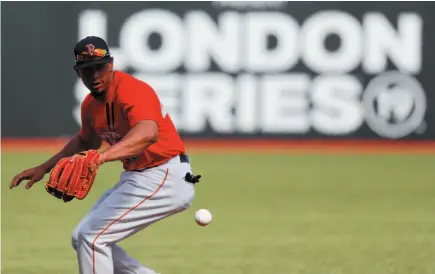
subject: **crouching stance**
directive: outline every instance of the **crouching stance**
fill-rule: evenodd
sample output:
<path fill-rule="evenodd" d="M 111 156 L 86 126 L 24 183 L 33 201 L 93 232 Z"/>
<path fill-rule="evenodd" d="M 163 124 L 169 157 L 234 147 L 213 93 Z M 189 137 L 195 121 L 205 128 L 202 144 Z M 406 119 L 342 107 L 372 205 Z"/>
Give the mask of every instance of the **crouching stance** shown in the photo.
<path fill-rule="evenodd" d="M 152 274 L 157 272 L 142 265 L 126 253 L 117 243 L 140 231 L 153 223 L 189 208 L 195 196 L 194 184 L 202 177 L 193 175 L 191 164 L 182 141 L 170 117 L 164 110 L 155 91 L 148 84 L 120 71 L 113 71 L 113 60 L 105 41 L 98 37 L 87 37 L 76 44 L 74 51 L 76 59 L 74 69 L 90 92 L 82 103 L 81 112 L 81 129 L 61 151 L 39 166 L 26 170 L 14 177 L 9 188 L 17 186 L 22 180 L 29 180 L 25 188 L 30 188 L 34 183 L 42 179 L 46 173 L 50 172 L 50 180 L 45 186 L 48 193 L 66 202 L 76 199 L 84 199 L 90 191 L 100 166 L 106 162 L 121 161 L 124 169 L 115 183 L 103 194 L 77 226 L 72 235 L 72 245 L 77 253 L 80 274 L 101 274 L 124 273 Z M 107 149 L 101 149 L 104 140 L 109 145 Z M 110 184 L 99 180 L 98 184 Z"/>

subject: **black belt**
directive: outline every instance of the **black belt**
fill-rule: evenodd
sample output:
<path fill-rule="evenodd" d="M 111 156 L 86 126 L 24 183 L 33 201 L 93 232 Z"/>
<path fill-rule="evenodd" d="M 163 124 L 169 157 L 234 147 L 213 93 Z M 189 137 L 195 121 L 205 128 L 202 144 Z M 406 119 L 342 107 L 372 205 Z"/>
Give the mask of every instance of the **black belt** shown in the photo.
<path fill-rule="evenodd" d="M 184 179 L 188 182 L 194 184 L 198 183 L 201 177 L 201 175 L 195 175 L 188 172 L 188 174 L 187 172 Z M 177 156 L 179 157 L 181 163 L 189 163 L 190 165 L 190 160 L 188 155 L 181 154 Z M 144 169 L 134 170 L 138 172 L 139 172 L 149 168 L 146 168 Z M 148 167 L 151 168 L 153 167 Z"/>
<path fill-rule="evenodd" d="M 174 157 L 179 157 L 181 163 L 189 163 L 190 165 L 190 160 L 188 155 L 180 154 L 180 155 L 173 157 L 176 158 Z M 158 166 L 149 166 L 151 167 L 144 168 L 133 170 L 134 171 L 140 172 L 144 170 L 156 167 Z M 171 160 L 170 158 L 169 160 Z"/>
<path fill-rule="evenodd" d="M 190 160 L 188 155 L 181 154 L 180 156 L 179 154 L 180 162 L 183 163 L 190 163 Z"/>

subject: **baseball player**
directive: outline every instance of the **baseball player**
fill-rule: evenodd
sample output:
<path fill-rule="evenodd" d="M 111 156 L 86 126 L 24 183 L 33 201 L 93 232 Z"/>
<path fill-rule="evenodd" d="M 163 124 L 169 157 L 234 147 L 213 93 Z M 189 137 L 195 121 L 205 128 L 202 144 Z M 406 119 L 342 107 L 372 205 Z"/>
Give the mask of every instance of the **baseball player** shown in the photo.
<path fill-rule="evenodd" d="M 105 41 L 99 37 L 89 36 L 78 42 L 74 48 L 75 62 L 74 69 L 90 92 L 82 103 L 81 112 L 82 125 L 78 134 L 70 140 L 63 149 L 41 165 L 24 171 L 13 178 L 10 188 L 18 186 L 22 180 L 27 180 L 26 189 L 31 188 L 34 183 L 40 181 L 47 173 L 51 172 L 50 179 L 51 184 L 65 184 L 61 187 L 46 187 L 51 194 L 66 201 L 72 199 L 74 194 L 87 189 L 93 183 L 89 172 L 93 172 L 102 164 L 113 161 L 122 161 L 124 169 L 117 184 L 104 193 L 75 229 L 72 235 L 72 245 L 77 253 L 80 274 L 100 274 L 123 273 L 152 274 L 157 272 L 142 265 L 126 253 L 117 243 L 127 238 L 155 222 L 189 208 L 195 196 L 194 185 L 199 181 L 200 175 L 194 175 L 182 141 L 168 114 L 163 110 L 157 94 L 149 85 L 123 72 L 113 70 L 113 58 Z M 81 186 L 68 195 L 62 192 L 73 182 Z M 102 140 L 110 145 L 106 150 L 101 150 Z M 93 157 L 82 158 L 91 150 Z"/>

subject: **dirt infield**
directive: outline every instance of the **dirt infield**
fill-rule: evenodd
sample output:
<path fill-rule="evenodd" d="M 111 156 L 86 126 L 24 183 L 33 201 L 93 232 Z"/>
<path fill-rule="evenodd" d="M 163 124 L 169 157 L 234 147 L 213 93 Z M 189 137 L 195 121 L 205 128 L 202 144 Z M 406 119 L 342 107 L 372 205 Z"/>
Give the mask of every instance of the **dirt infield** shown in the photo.
<path fill-rule="evenodd" d="M 236 153 L 238 152 L 251 153 L 309 154 L 318 153 L 329 154 L 409 154 L 435 154 L 435 141 L 390 141 L 345 140 L 260 140 L 244 139 L 218 140 L 188 139 L 184 141 L 189 152 L 214 153 Z M 68 139 L 14 139 L 2 138 L 1 143 L 1 148 L 3 152 L 49 152 L 56 151 L 62 148 Z"/>

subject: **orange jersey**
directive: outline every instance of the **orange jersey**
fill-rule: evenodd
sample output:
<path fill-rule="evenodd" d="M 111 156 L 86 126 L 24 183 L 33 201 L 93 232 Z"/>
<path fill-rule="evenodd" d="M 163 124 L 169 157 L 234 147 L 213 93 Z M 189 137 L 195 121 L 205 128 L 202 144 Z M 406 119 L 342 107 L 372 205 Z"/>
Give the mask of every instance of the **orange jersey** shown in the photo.
<path fill-rule="evenodd" d="M 116 71 L 110 88 L 107 92 L 105 100 L 97 100 L 89 93 L 82 104 L 82 127 L 79 134 L 83 137 L 87 134 L 89 130 L 94 130 L 103 140 L 112 145 L 120 141 L 132 127 L 142 120 L 152 120 L 156 122 L 158 126 L 158 138 L 157 142 L 151 145 L 141 154 L 135 158 L 135 169 L 141 169 L 156 166 L 161 164 L 173 157 L 185 153 L 185 148 L 181 139 L 171 119 L 168 114 L 163 112 L 162 106 L 156 93 L 151 86 L 144 82 L 137 79 L 130 75 L 120 71 Z"/>

